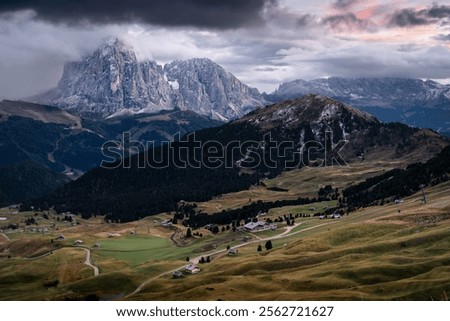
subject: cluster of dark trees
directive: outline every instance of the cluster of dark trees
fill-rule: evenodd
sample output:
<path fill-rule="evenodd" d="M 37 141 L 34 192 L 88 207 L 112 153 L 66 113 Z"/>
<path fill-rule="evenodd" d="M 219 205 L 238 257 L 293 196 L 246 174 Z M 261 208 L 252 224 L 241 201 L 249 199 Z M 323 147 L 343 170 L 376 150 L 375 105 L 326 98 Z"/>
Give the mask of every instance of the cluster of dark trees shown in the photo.
<path fill-rule="evenodd" d="M 34 161 L 28 160 L 5 166 L 0 166 L 0 207 L 19 203 L 25 200 L 43 196 L 60 187 L 69 181 L 69 179 L 63 175 L 59 174 L 40 164 Z M 1 158 L 8 157 L 7 153 L 5 154 L 2 153 L 2 146 L 0 146 L 0 152 Z M 2 144 L 1 139 L 0 137 L 0 145 Z M 0 131 L 0 136 L 1 138 L 1 129 Z"/>
<path fill-rule="evenodd" d="M 199 263 L 201 264 L 206 263 L 210 263 L 211 261 L 211 260 L 210 256 L 205 257 L 207 258 L 202 257 L 200 258 Z"/>
<path fill-rule="evenodd" d="M 192 232 L 191 227 L 196 228 L 205 226 L 214 234 L 228 230 L 241 226 L 242 222 L 247 223 L 259 220 L 255 217 L 261 213 L 272 208 L 287 206 L 286 204 L 293 205 L 300 205 L 329 200 L 329 198 L 299 198 L 295 200 L 283 200 L 272 202 L 266 202 L 258 201 L 238 209 L 230 210 L 212 214 L 214 217 L 207 219 L 212 216 L 196 210 L 198 205 L 184 202 L 181 204 L 177 204 L 175 212 L 171 221 L 174 225 L 179 223 L 189 227 L 186 233 L 186 237 L 201 236 L 199 232 Z M 265 218 L 268 224 L 285 222 L 289 226 L 295 225 L 295 219 L 311 217 L 311 214 L 301 213 L 294 214 L 290 213 L 273 219 Z M 334 212 L 337 208 L 329 208 L 330 213 Z M 218 225 L 223 225 L 220 229 Z"/>
<path fill-rule="evenodd" d="M 226 210 L 212 214 L 208 214 L 201 212 L 190 212 L 190 214 L 181 218 L 181 216 L 177 216 L 177 219 L 183 219 L 183 225 L 195 228 L 204 226 L 209 224 L 214 225 L 226 225 L 235 223 L 236 221 L 240 222 L 242 220 L 247 221 L 256 217 L 260 213 L 266 212 L 273 208 L 277 208 L 286 206 L 303 205 L 318 202 L 327 201 L 331 200 L 328 198 L 299 198 L 291 200 L 280 200 L 268 202 L 264 202 L 260 200 L 244 206 L 242 208 Z"/>
<path fill-rule="evenodd" d="M 273 247 L 272 241 L 270 240 L 268 240 L 265 244 L 265 249 L 268 250 L 272 249 Z M 260 245 L 258 245 L 257 250 L 259 252 L 263 251 L 262 250 L 262 246 Z"/>
<path fill-rule="evenodd" d="M 35 217 L 30 217 L 25 220 L 25 223 L 28 227 L 28 225 L 34 225 L 36 224 L 37 226 L 37 223 L 35 219 L 33 218 Z"/>
<path fill-rule="evenodd" d="M 340 194 L 339 195 L 339 190 L 338 188 L 334 188 L 330 185 L 326 185 L 326 186 L 320 188 L 318 192 L 318 196 L 323 198 L 325 197 L 330 198 L 333 200 L 337 200 Z"/>
<path fill-rule="evenodd" d="M 410 165 L 404 169 L 395 169 L 378 176 L 370 178 L 358 184 L 352 186 L 344 190 L 343 194 L 344 198 L 343 201 L 348 206 L 348 210 L 352 211 L 358 208 L 378 204 L 379 202 L 384 203 L 384 199 L 406 197 L 417 192 L 423 187 L 430 185 L 435 185 L 449 180 L 448 174 L 450 171 L 450 145 L 444 149 L 435 157 L 424 163 L 415 163 Z"/>
<path fill-rule="evenodd" d="M 16 224 L 11 223 L 6 225 L 0 226 L 1 231 L 2 230 L 6 230 L 9 229 L 11 230 L 15 230 L 19 228 L 19 224 L 18 223 Z"/>

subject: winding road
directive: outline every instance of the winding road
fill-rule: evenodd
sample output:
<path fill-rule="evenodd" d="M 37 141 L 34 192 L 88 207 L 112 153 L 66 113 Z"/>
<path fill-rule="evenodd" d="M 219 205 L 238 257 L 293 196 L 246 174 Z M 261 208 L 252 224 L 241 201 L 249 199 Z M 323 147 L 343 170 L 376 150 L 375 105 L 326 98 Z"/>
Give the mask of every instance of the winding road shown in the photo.
<path fill-rule="evenodd" d="M 280 239 L 288 237 L 310 230 L 327 225 L 333 224 L 336 222 L 329 222 L 321 224 L 315 226 L 300 230 L 293 233 L 289 233 L 295 228 L 303 223 L 298 223 L 291 226 L 287 226 L 285 231 L 283 233 L 271 237 L 263 238 L 258 237 L 258 239 L 240 244 L 232 247 L 235 249 L 246 246 L 250 244 L 258 243 L 264 241 Z M 161 277 L 172 273 L 176 271 L 184 268 L 184 265 L 169 271 L 164 272 L 149 279 L 140 284 L 134 291 L 126 296 L 124 297 L 129 297 L 134 295 L 138 293 L 149 284 L 153 281 Z M 226 249 L 219 250 L 198 256 L 189 261 L 194 264 L 198 264 L 201 258 L 201 257 L 214 256 L 219 257 L 226 254 L 227 252 Z"/>
<path fill-rule="evenodd" d="M 84 263 L 86 265 L 92 268 L 94 272 L 94 276 L 98 276 L 99 274 L 99 268 L 91 263 L 91 250 L 87 248 L 84 248 L 84 249 L 86 252 L 86 259 Z"/>

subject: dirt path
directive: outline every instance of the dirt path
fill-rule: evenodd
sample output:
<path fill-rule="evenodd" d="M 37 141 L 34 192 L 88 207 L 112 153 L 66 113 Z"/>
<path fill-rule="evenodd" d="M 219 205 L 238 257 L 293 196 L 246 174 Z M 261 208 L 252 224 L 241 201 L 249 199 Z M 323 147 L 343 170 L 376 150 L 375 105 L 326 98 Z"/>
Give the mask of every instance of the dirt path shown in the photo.
<path fill-rule="evenodd" d="M 77 248 L 85 250 L 86 254 L 86 258 L 84 264 L 92 268 L 94 272 L 94 276 L 98 276 L 99 274 L 99 268 L 91 263 L 91 250 L 88 248 L 83 247 L 79 247 Z M 52 254 L 56 251 L 59 250 L 66 248 L 68 247 L 61 247 L 63 248 L 55 249 L 53 250 L 43 254 L 36 257 L 26 258 L 24 259 L 31 260 L 35 260 L 43 258 Z"/>
<path fill-rule="evenodd" d="M 45 253 L 38 256 L 32 257 L 23 257 L 23 259 L 30 260 L 35 260 L 43 258 L 52 254 L 53 254 L 54 250 L 55 251 L 59 249 L 56 249 Z"/>
<path fill-rule="evenodd" d="M 67 137 L 67 135 L 61 134 L 58 140 L 56 141 L 54 149 L 51 152 L 47 153 L 47 157 L 50 162 L 55 163 L 55 159 L 54 156 L 55 152 L 59 149 L 60 142 L 62 139 Z"/>
<path fill-rule="evenodd" d="M 128 297 L 134 295 L 138 293 L 145 287 L 153 281 L 161 277 L 172 273 L 183 268 L 184 266 L 183 267 L 179 267 L 175 269 L 168 271 L 162 273 L 147 280 L 140 284 L 136 290 L 135 290 L 131 293 L 125 296 L 126 297 Z"/>
<path fill-rule="evenodd" d="M 323 226 L 333 224 L 336 222 L 328 222 L 311 227 L 292 233 L 290 233 L 292 229 L 302 224 L 300 223 L 295 224 L 292 226 L 288 226 L 284 232 L 278 235 L 270 237 L 264 238 L 260 238 L 260 237 L 256 240 L 251 241 L 240 244 L 232 247 L 235 249 L 240 248 L 246 246 L 250 244 L 258 243 L 264 241 L 280 239 L 292 236 L 300 233 L 306 231 L 314 229 Z M 173 273 L 173 272 L 184 268 L 184 264 L 183 266 L 177 268 L 169 271 L 164 272 L 147 280 L 140 284 L 136 290 L 124 297 L 129 297 L 134 295 L 140 292 L 145 287 L 153 281 L 163 276 Z M 194 264 L 198 264 L 201 258 L 201 257 L 214 256 L 217 258 L 222 256 L 227 253 L 227 249 L 222 249 L 198 256 L 191 259 L 190 262 Z"/>
<path fill-rule="evenodd" d="M 259 240 L 263 239 L 262 238 L 253 233 L 247 232 L 248 235 L 250 235 L 255 238 Z"/>
<path fill-rule="evenodd" d="M 0 235 L 4 237 L 7 241 L 10 241 L 10 239 L 6 234 L 2 233 L 0 233 Z"/>
<path fill-rule="evenodd" d="M 94 276 L 98 276 L 99 274 L 99 268 L 91 263 L 91 253 L 90 249 L 86 248 L 83 249 L 86 251 L 86 259 L 84 263 L 86 265 L 92 268 L 94 272 Z"/>

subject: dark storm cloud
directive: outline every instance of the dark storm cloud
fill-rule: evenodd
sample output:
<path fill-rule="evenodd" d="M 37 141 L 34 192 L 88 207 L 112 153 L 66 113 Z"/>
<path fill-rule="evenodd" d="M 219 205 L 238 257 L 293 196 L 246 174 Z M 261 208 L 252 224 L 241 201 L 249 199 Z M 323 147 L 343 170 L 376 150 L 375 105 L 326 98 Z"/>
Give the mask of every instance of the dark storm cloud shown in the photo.
<path fill-rule="evenodd" d="M 389 24 L 391 26 L 397 26 L 402 27 L 415 26 L 426 25 L 440 22 L 444 22 L 450 18 L 450 6 L 446 6 L 444 5 L 440 6 L 435 4 L 431 7 L 426 9 L 421 10 L 417 10 L 408 8 L 399 10 L 397 11 L 391 16 Z"/>
<path fill-rule="evenodd" d="M 33 10 L 39 19 L 46 20 L 52 22 L 75 23 L 89 22 L 94 24 L 140 22 L 164 26 L 190 26 L 223 29 L 237 28 L 262 22 L 261 14 L 266 4 L 275 4 L 276 0 L 150 0 L 131 0 L 127 1 L 121 0 L 39 0 L 1 0 L 0 5 L 0 13 L 5 13 L 23 10 Z"/>
<path fill-rule="evenodd" d="M 432 8 L 426 11 L 429 16 L 433 18 L 437 18 L 439 19 L 446 18 L 450 18 L 450 6 L 442 6 L 434 5 Z"/>
<path fill-rule="evenodd" d="M 439 41 L 450 42 L 450 34 L 444 35 L 446 34 L 441 34 L 436 36 L 433 38 Z"/>
<path fill-rule="evenodd" d="M 310 14 L 302 14 L 304 15 L 300 15 L 297 19 L 297 25 L 301 27 L 305 27 L 313 24 L 315 20 L 315 16 L 314 16 Z"/>
<path fill-rule="evenodd" d="M 430 24 L 432 21 L 426 17 L 425 17 L 420 13 L 412 9 L 403 9 L 398 11 L 391 17 L 390 21 L 390 25 L 393 26 L 398 26 L 402 27 L 411 26 L 416 26 Z"/>
<path fill-rule="evenodd" d="M 348 13 L 340 15 L 334 15 L 326 17 L 321 22 L 326 26 L 330 27 L 331 29 L 338 30 L 363 30 L 368 28 L 370 24 L 367 20 L 358 19 L 353 13 Z"/>

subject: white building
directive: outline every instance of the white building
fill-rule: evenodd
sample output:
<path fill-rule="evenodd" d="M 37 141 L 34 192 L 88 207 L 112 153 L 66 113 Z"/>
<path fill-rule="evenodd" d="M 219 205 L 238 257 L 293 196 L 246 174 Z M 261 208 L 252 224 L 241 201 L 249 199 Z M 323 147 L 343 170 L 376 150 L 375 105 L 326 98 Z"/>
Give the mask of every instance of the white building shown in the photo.
<path fill-rule="evenodd" d="M 275 224 L 267 224 L 266 222 L 260 221 L 256 221 L 258 222 L 250 222 L 246 224 L 243 226 L 244 230 L 251 232 L 254 232 L 267 230 L 272 229 L 270 230 L 275 230 L 277 229 L 277 225 Z"/>
<path fill-rule="evenodd" d="M 195 274 L 199 272 L 200 272 L 200 268 L 197 266 L 193 264 L 190 264 L 185 266 L 185 270 L 186 272 L 191 274 Z"/>

